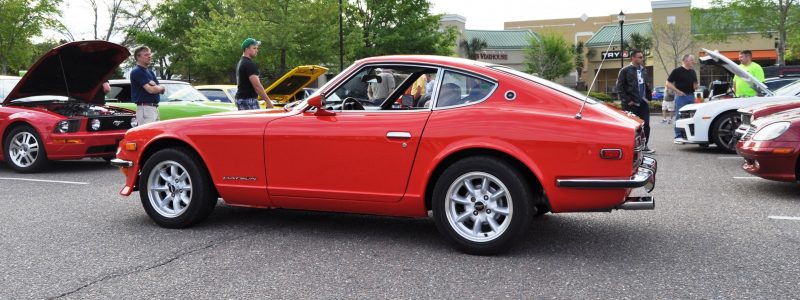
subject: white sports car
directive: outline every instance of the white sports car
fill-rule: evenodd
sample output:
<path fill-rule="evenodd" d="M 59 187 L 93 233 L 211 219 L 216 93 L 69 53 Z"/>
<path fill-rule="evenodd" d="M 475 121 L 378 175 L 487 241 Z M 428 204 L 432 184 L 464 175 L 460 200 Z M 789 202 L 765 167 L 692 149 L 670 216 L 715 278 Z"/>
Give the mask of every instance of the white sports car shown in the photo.
<path fill-rule="evenodd" d="M 736 141 L 735 132 L 741 122 L 740 114 L 736 111 L 741 108 L 757 104 L 784 101 L 796 99 L 800 96 L 800 84 L 791 84 L 773 92 L 765 85 L 736 64 L 716 51 L 703 49 L 708 56 L 700 58 L 702 64 L 718 64 L 747 81 L 759 93 L 760 97 L 737 98 L 718 100 L 701 103 L 685 105 L 680 109 L 676 127 L 681 131 L 681 137 L 678 141 L 688 144 L 698 144 L 705 147 L 711 144 L 715 144 L 724 151 L 735 154 Z"/>

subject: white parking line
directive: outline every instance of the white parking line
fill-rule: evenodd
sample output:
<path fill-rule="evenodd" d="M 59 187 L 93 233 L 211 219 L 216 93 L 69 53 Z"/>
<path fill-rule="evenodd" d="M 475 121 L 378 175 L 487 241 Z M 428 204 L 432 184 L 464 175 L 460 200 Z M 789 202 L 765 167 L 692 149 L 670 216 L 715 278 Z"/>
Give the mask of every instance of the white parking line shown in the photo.
<path fill-rule="evenodd" d="M 782 220 L 787 220 L 800 221 L 800 217 L 781 216 L 769 216 L 767 217 L 771 219 Z"/>
<path fill-rule="evenodd" d="M 763 179 L 759 177 L 746 176 L 744 177 L 732 177 L 735 179 Z"/>
<path fill-rule="evenodd" d="M 36 182 L 55 183 L 71 184 L 82 185 L 86 185 L 89 183 L 85 182 L 76 182 L 68 181 L 48 180 L 33 179 L 23 178 L 10 178 L 0 177 L 0 180 L 5 180 L 26 181 Z"/>
<path fill-rule="evenodd" d="M 718 157 L 718 159 L 743 159 L 742 157 L 738 156 L 722 156 Z"/>

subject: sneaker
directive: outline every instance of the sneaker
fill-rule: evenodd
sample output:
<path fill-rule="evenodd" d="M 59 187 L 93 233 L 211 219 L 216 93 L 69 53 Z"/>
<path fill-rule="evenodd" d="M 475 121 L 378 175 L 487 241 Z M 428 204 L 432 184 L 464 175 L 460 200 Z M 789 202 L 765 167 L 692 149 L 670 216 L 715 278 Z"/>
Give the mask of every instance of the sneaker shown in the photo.
<path fill-rule="evenodd" d="M 668 124 L 672 124 L 672 120 L 670 119 L 668 120 L 667 121 Z"/>
<path fill-rule="evenodd" d="M 663 119 L 662 118 L 661 123 L 667 123 L 668 120 L 667 119 Z"/>
<path fill-rule="evenodd" d="M 675 140 L 674 138 L 674 143 L 677 144 L 681 145 L 685 143 L 680 139 L 676 138 Z"/>
<path fill-rule="evenodd" d="M 651 149 L 646 147 L 646 148 L 642 150 L 643 153 L 648 154 L 654 154 L 655 152 L 655 150 Z"/>

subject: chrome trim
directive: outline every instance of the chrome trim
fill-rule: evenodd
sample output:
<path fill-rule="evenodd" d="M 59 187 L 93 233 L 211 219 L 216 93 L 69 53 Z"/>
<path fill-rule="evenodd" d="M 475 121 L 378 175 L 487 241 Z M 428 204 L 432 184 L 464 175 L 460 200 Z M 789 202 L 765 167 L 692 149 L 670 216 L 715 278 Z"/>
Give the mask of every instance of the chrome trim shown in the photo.
<path fill-rule="evenodd" d="M 133 162 L 116 158 L 109 161 L 112 166 L 119 167 L 123 167 L 128 168 L 133 166 Z"/>
<path fill-rule="evenodd" d="M 386 135 L 387 138 L 392 139 L 409 139 L 411 138 L 411 134 L 408 132 L 388 132 Z"/>
<path fill-rule="evenodd" d="M 645 186 L 648 182 L 656 173 L 651 170 L 643 167 L 639 167 L 636 174 L 630 178 L 623 179 L 621 178 L 584 178 L 562 179 L 557 179 L 557 186 L 571 188 L 636 188 Z"/>

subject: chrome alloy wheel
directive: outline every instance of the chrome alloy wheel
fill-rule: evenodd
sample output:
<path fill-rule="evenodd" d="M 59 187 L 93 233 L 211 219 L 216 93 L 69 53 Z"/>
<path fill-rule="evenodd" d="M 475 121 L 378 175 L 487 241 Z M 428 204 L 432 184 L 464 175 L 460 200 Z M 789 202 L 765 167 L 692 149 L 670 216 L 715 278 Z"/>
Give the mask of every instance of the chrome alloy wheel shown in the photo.
<path fill-rule="evenodd" d="M 29 167 L 35 163 L 39 155 L 40 145 L 35 136 L 31 132 L 22 131 L 13 136 L 9 145 L 9 156 L 13 163 L 18 166 L 24 168 Z"/>
<path fill-rule="evenodd" d="M 174 218 L 179 216 L 187 210 L 192 198 L 192 183 L 186 169 L 176 161 L 168 160 L 159 163 L 153 168 L 148 177 L 148 194 L 150 203 L 153 208 L 159 215 L 169 218 Z"/>
<path fill-rule="evenodd" d="M 484 172 L 470 172 L 459 177 L 450 185 L 445 202 L 447 220 L 459 235 L 468 240 L 475 242 L 486 242 L 491 241 L 503 234 L 509 226 L 513 213 L 513 202 L 506 186 L 496 177 Z"/>

